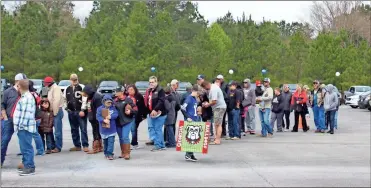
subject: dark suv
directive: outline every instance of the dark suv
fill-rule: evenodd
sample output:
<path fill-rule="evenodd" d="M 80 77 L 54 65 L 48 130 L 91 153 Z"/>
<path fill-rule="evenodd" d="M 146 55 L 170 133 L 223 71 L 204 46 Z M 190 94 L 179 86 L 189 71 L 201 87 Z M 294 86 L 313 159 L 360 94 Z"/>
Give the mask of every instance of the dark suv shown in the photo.
<path fill-rule="evenodd" d="M 97 91 L 102 94 L 110 94 L 114 97 L 117 88 L 121 88 L 124 86 L 118 85 L 120 84 L 116 81 L 102 81 L 99 85 Z"/>

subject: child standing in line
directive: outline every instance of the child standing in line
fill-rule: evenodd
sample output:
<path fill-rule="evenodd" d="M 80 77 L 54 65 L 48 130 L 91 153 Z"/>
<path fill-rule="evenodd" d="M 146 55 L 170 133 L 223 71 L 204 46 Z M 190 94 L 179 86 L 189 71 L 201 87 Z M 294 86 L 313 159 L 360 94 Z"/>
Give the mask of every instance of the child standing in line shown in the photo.
<path fill-rule="evenodd" d="M 114 144 L 116 132 L 116 120 L 118 116 L 118 112 L 113 104 L 113 100 L 111 96 L 109 95 L 104 95 L 102 102 L 104 104 L 98 108 L 97 111 L 96 117 L 99 123 L 100 133 L 103 140 L 104 150 L 104 154 L 107 160 L 114 160 L 114 152 L 113 154 L 114 148 Z M 108 113 L 106 117 L 102 116 L 105 115 L 103 111 L 107 111 L 108 109 Z"/>
<path fill-rule="evenodd" d="M 264 110 L 264 108 L 263 108 L 265 105 L 264 106 L 264 101 L 261 100 L 261 98 L 263 95 L 265 90 L 264 89 L 262 85 L 261 84 L 260 80 L 257 80 L 256 83 L 256 90 L 255 88 L 256 99 L 260 100 L 259 104 L 258 105 L 262 107 L 262 110 L 263 112 Z"/>
<path fill-rule="evenodd" d="M 176 104 L 176 101 L 173 95 L 171 95 L 171 89 L 169 86 L 164 89 L 165 93 L 165 107 L 168 113 L 165 121 L 166 131 L 164 134 L 166 134 L 166 142 L 165 146 L 169 148 L 175 148 L 176 146 L 175 133 L 174 126 L 175 128 L 176 118 L 176 112 L 175 108 Z"/>
<path fill-rule="evenodd" d="M 41 100 L 41 109 L 40 116 L 41 120 L 39 128 L 39 133 L 43 142 L 44 146 L 45 151 L 46 149 L 46 154 L 50 154 L 53 152 L 51 152 L 54 148 L 53 144 L 54 140 L 53 128 L 54 116 L 51 110 L 49 101 L 47 101 L 49 100 L 45 98 Z M 45 146 L 46 144 L 46 148 Z"/>
<path fill-rule="evenodd" d="M 203 107 L 199 106 L 199 103 L 197 99 L 199 97 L 198 86 L 199 85 L 194 85 L 192 88 L 192 93 L 186 99 L 184 103 L 181 107 L 181 109 L 187 120 L 187 121 L 191 121 L 200 122 L 202 121 L 202 108 Z M 197 157 L 196 159 L 193 152 L 186 152 L 185 156 L 185 160 L 195 162 L 197 161 Z"/>

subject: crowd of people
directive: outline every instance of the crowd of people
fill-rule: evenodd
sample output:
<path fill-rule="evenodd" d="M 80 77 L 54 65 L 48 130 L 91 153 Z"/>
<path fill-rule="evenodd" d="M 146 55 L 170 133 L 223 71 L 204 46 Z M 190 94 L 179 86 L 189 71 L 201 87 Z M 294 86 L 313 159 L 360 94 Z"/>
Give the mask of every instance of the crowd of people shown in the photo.
<path fill-rule="evenodd" d="M 291 132 L 298 132 L 300 117 L 304 133 L 310 130 L 307 121 L 310 107 L 313 111 L 314 121 L 316 128 L 315 133 L 324 133 L 329 129 L 328 133 L 334 134 L 334 130 L 337 126 L 337 113 L 339 105 L 337 94 L 332 84 L 324 85 L 317 80 L 313 81 L 313 90 L 310 91 L 308 86 L 298 84 L 295 92 L 291 93 L 287 84 L 273 89 L 269 78 L 255 82 L 256 86 L 254 89 L 250 79 L 245 79 L 242 85 L 235 81 L 228 84 L 224 81 L 224 77 L 219 75 L 211 81 L 205 80 L 205 75 L 197 75 L 197 83 L 191 87 L 181 96 L 177 91 L 180 83 L 175 79 L 165 88 L 160 87 L 156 76 L 149 77 L 149 86 L 144 96 L 139 93 L 135 85 L 128 85 L 124 88 L 117 88 L 114 96 L 100 94 L 89 84 L 82 88 L 79 83 L 77 74 L 70 74 L 71 85 L 62 92 L 51 76 L 44 79 L 45 88 L 38 94 L 33 87 L 33 83 L 22 72 L 15 76 L 15 87 L 8 88 L 4 93 L 1 105 L 2 109 L 1 167 L 4 163 L 8 145 L 14 132 L 17 132 L 22 160 L 18 167 L 20 176 L 35 174 L 34 152 L 31 140 L 35 140 L 37 155 L 51 154 L 61 152 L 63 147 L 63 122 L 64 110 L 67 112 L 73 144 L 69 151 L 82 151 L 88 154 L 96 154 L 102 152 L 107 160 L 114 160 L 115 137 L 118 137 L 121 150 L 119 157 L 128 161 L 130 157 L 131 150 L 140 149 L 138 142 L 138 127 L 143 120 L 147 119 L 149 141 L 144 144 L 153 146 L 151 152 L 162 151 L 168 148 L 176 148 L 176 124 L 177 120 L 211 122 L 209 145 L 220 145 L 223 139 L 228 140 L 240 140 L 242 135 L 250 134 L 254 136 L 256 129 L 256 109 L 257 107 L 261 125 L 261 132 L 258 137 L 273 137 L 274 132 L 281 132 L 290 130 L 290 114 L 294 111 L 295 122 Z M 87 129 L 88 119 L 92 127 L 92 144 L 90 150 Z M 193 153 L 186 152 L 185 160 L 194 162 L 198 160 Z M 178 118 L 178 112 L 183 113 L 184 119 Z"/>

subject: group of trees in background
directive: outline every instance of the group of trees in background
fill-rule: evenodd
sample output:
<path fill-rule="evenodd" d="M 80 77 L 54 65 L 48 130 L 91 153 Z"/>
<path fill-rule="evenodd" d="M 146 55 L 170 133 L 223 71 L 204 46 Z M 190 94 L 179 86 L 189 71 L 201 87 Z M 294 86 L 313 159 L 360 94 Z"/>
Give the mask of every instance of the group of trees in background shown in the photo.
<path fill-rule="evenodd" d="M 258 23 L 244 14 L 236 18 L 230 12 L 210 25 L 198 10 L 197 4 L 185 1 L 152 1 L 147 2 L 123 1 L 117 2 L 95 1 L 90 16 L 81 23 L 78 19 L 73 17 L 73 4 L 69 1 L 49 1 L 45 2 L 27 2 L 10 11 L 1 6 L 1 59 L 5 69 L 1 76 L 12 79 L 17 72 L 23 72 L 32 78 L 42 78 L 49 74 L 57 80 L 68 79 L 71 72 L 77 72 L 79 66 L 83 67 L 84 71 L 78 73 L 81 82 L 96 84 L 102 80 L 116 80 L 121 82 L 132 83 L 139 80 L 147 80 L 150 75 L 156 74 L 162 83 L 168 82 L 172 79 L 194 82 L 196 75 L 204 73 L 208 79 L 222 73 L 227 80 L 260 79 L 264 76 L 270 77 L 274 85 L 282 83 L 311 83 L 315 78 L 327 83 L 335 83 L 340 88 L 356 84 L 370 85 L 371 59 L 371 19 L 371 6 L 358 3 L 338 2 L 314 2 L 312 9 L 312 23 L 262 21 Z M 227 74 L 230 69 L 235 70 L 233 75 Z M 151 67 L 156 67 L 156 73 L 151 72 Z M 266 75 L 262 75 L 262 68 L 267 70 Z M 336 72 L 342 73 L 339 77 L 334 76 Z"/>

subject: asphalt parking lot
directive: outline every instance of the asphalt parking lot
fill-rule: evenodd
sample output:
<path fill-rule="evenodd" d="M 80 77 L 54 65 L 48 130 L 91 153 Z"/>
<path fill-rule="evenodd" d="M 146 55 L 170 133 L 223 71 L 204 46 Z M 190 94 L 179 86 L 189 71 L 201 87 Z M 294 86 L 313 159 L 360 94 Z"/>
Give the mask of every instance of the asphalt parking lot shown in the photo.
<path fill-rule="evenodd" d="M 35 157 L 36 166 L 36 175 L 25 177 L 18 176 L 16 166 L 20 161 L 20 157 L 16 155 L 19 151 L 17 136 L 13 134 L 1 178 L 3 187 L 51 187 L 72 186 L 77 187 L 90 186 L 101 187 L 105 186 L 126 187 L 132 186 L 151 187 L 163 187 L 167 186 L 176 187 L 196 186 L 215 187 L 230 187 L 234 186 L 245 187 L 281 187 L 285 186 L 306 187 L 320 186 L 335 187 L 370 187 L 370 112 L 366 109 L 352 109 L 348 106 L 343 105 L 339 111 L 338 128 L 334 135 L 313 133 L 313 119 L 309 120 L 311 130 L 305 134 L 301 131 L 297 133 L 286 132 L 275 134 L 273 138 L 260 138 L 248 135 L 237 141 L 225 141 L 219 146 L 210 146 L 208 155 L 196 154 L 199 160 L 197 163 L 188 162 L 184 160 L 184 153 L 178 152 L 173 149 L 154 153 L 143 144 L 147 139 L 146 122 L 142 123 L 139 132 L 140 143 L 144 148 L 131 152 L 132 160 L 126 161 L 122 159 L 111 161 L 104 159 L 103 154 L 89 155 L 82 152 L 69 152 L 72 143 L 69 124 L 65 113 L 64 120 L 64 147 L 61 153 Z M 115 148 L 115 154 L 120 153 L 118 140 L 116 137 Z M 89 127 L 89 138 L 91 138 L 91 128 Z"/>

